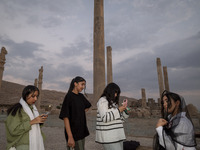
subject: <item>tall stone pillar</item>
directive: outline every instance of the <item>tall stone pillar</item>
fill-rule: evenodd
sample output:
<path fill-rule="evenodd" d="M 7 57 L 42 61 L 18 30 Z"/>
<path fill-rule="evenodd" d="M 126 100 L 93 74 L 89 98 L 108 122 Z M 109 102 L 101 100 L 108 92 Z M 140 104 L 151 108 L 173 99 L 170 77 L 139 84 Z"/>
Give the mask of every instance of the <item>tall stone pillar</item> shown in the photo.
<path fill-rule="evenodd" d="M 146 96 L 145 89 L 143 88 L 141 89 L 142 97 L 142 107 L 145 108 L 146 106 Z"/>
<path fill-rule="evenodd" d="M 164 91 L 163 80 L 162 71 L 161 62 L 160 58 L 157 58 L 157 66 L 158 80 L 159 88 L 160 96 L 161 99 L 162 93 Z"/>
<path fill-rule="evenodd" d="M 7 53 L 7 51 L 5 47 L 3 47 L 1 48 L 0 59 L 0 89 L 1 91 L 1 86 L 3 77 L 4 65 L 6 63 L 6 59 L 5 56 Z"/>
<path fill-rule="evenodd" d="M 38 83 L 37 78 L 35 78 L 34 85 L 35 86 L 37 87 L 37 81 Z"/>
<path fill-rule="evenodd" d="M 167 66 L 163 66 L 163 70 L 164 78 L 165 90 L 169 91 L 169 84 L 168 79 Z"/>
<path fill-rule="evenodd" d="M 42 83 L 43 77 L 43 66 L 41 66 L 41 68 L 39 70 L 38 83 L 38 88 L 40 92 L 40 95 L 37 101 L 36 106 L 37 104 L 37 109 L 40 110 L 41 108 L 40 109 L 42 97 L 42 85 L 43 81 Z"/>
<path fill-rule="evenodd" d="M 112 47 L 111 46 L 107 46 L 107 84 L 111 83 L 112 81 L 113 83 L 113 79 L 112 66 Z"/>
<path fill-rule="evenodd" d="M 93 106 L 96 106 L 96 104 L 105 87 L 105 56 L 104 31 L 104 9 L 103 0 L 94 0 L 94 24 L 93 43 L 93 83 L 93 91 L 94 97 L 93 102 Z"/>

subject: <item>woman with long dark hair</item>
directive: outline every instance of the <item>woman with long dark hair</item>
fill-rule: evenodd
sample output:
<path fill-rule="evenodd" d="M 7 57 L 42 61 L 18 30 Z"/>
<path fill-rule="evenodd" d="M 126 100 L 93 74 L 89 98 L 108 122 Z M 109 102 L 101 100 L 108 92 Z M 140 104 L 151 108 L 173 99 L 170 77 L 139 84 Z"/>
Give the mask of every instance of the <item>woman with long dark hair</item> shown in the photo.
<path fill-rule="evenodd" d="M 128 114 L 125 113 L 126 106 L 122 105 L 123 106 L 119 106 L 119 99 L 121 91 L 118 85 L 114 83 L 111 83 L 106 86 L 98 102 L 97 103 L 97 112 L 96 131 L 96 142 L 102 144 L 105 150 L 123 150 L 123 141 L 126 140 L 125 134 L 123 126 L 124 119 L 128 117 Z"/>
<path fill-rule="evenodd" d="M 158 120 L 156 127 L 157 135 L 155 138 L 154 143 L 154 150 L 162 149 L 171 150 L 196 150 L 195 145 L 196 147 L 196 143 L 194 131 L 194 127 L 191 119 L 187 110 L 187 108 L 183 97 L 179 96 L 178 94 L 167 91 L 164 91 L 161 98 L 161 110 L 162 118 Z"/>
<path fill-rule="evenodd" d="M 75 150 L 84 150 L 85 148 L 85 137 L 89 135 L 89 132 L 87 127 L 86 116 L 85 111 L 86 113 L 91 106 L 91 104 L 90 103 L 82 93 L 80 93 L 83 89 L 85 93 L 86 85 L 86 81 L 83 77 L 78 76 L 73 79 L 72 80 L 68 91 L 64 99 L 62 107 L 59 118 L 63 120 L 64 120 L 65 128 L 64 133 L 65 131 L 65 136 L 67 145 L 67 149 L 70 150 L 70 148 L 75 148 Z"/>
<path fill-rule="evenodd" d="M 39 89 L 36 87 L 32 85 L 28 85 L 23 89 L 22 96 L 19 102 L 6 111 L 8 112 L 8 116 L 5 123 L 6 123 L 6 127 L 7 145 L 7 150 L 36 150 L 44 150 L 43 138 L 41 132 L 40 128 L 40 124 L 44 123 L 47 119 L 47 115 L 39 115 L 39 114 L 35 105 L 39 95 Z"/>

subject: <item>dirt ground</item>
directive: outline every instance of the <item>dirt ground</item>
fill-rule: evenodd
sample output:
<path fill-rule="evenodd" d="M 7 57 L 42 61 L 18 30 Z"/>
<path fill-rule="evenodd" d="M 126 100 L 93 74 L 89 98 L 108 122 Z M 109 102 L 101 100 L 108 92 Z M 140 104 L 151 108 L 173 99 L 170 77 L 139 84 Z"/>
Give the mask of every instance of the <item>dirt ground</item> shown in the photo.
<path fill-rule="evenodd" d="M 46 138 L 45 139 L 45 150 L 66 150 L 66 143 L 64 135 L 63 128 L 59 127 L 43 127 L 42 130 L 43 131 Z M 86 138 L 86 142 L 85 149 L 88 150 L 103 150 L 102 146 L 94 141 L 95 139 L 95 135 L 94 133 L 90 133 L 90 135 Z M 0 150 L 6 150 L 6 141 L 5 126 L 3 122 L 1 122 L 0 125 Z M 153 139 L 147 138 L 128 137 L 127 139 L 139 141 L 143 141 L 139 144 L 144 144 L 146 145 L 146 142 L 151 143 Z M 140 146 L 139 148 L 138 146 L 138 150 L 150 150 L 153 148 L 146 146 Z"/>
<path fill-rule="evenodd" d="M 129 130 L 125 129 L 127 140 L 139 141 L 140 145 L 137 149 L 138 150 L 152 150 L 153 136 L 139 136 L 137 135 L 142 135 L 144 134 L 149 135 L 153 133 L 154 131 L 153 126 L 154 128 L 154 124 L 152 120 L 153 119 L 145 120 L 138 119 L 134 120 L 129 120 L 129 122 L 124 125 L 124 128 L 129 128 L 127 129 Z M 44 142 L 45 146 L 45 150 L 66 150 L 66 143 L 64 135 L 64 124 L 62 120 L 61 120 L 57 118 L 59 117 L 51 115 L 53 116 L 49 116 L 49 118 L 42 129 L 43 132 L 45 136 L 45 140 Z M 88 121 L 87 121 L 90 134 L 86 139 L 85 148 L 87 150 L 103 150 L 103 148 L 101 144 L 95 143 L 95 123 L 93 115 L 89 115 L 88 117 L 87 115 Z M 6 137 L 4 119 L 5 121 L 5 116 L 0 116 L 0 150 L 6 150 Z M 200 139 L 196 139 L 198 144 L 197 150 L 200 150 Z M 148 131 L 151 129 L 152 127 L 152 131 Z"/>

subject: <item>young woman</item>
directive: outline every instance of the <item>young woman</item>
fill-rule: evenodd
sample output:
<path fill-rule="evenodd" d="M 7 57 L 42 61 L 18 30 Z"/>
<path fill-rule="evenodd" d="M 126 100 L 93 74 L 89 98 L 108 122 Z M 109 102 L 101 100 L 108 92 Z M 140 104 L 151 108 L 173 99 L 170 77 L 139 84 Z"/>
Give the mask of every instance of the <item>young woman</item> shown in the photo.
<path fill-rule="evenodd" d="M 60 114 L 59 118 L 64 120 L 65 128 L 65 135 L 67 144 L 67 148 L 68 150 L 72 147 L 73 148 L 75 148 L 75 150 L 84 150 L 85 141 L 85 137 L 89 135 L 89 132 L 87 127 L 86 116 L 85 112 L 88 111 L 88 110 L 91 106 L 90 102 L 86 99 L 84 95 L 80 93 L 83 89 L 85 92 L 86 85 L 86 81 L 84 78 L 77 76 L 71 82 L 68 92 L 65 97 L 64 100 Z"/>
<path fill-rule="evenodd" d="M 39 91 L 37 87 L 31 85 L 27 85 L 24 89 L 22 93 L 22 97 L 19 102 L 9 109 L 8 110 L 8 116 L 5 123 L 6 125 L 7 146 L 7 150 L 11 149 L 15 150 L 44 150 L 43 138 L 41 132 L 40 127 L 40 123 L 44 123 L 47 118 L 47 116 L 40 116 L 35 105 L 39 95 Z"/>
<path fill-rule="evenodd" d="M 176 150 L 196 150 L 195 146 L 196 146 L 195 136 L 194 131 L 194 127 L 190 117 L 188 113 L 184 98 L 175 93 L 164 91 L 162 95 L 161 104 L 161 108 L 162 118 L 158 120 L 156 127 L 157 135 L 157 144 L 155 141 L 154 148 L 155 149 L 159 149 Z"/>
<path fill-rule="evenodd" d="M 109 83 L 104 90 L 102 95 L 97 104 L 97 112 L 96 131 L 96 142 L 99 143 L 103 144 L 104 149 L 107 150 L 123 150 L 123 141 L 126 139 L 123 126 L 123 119 L 129 116 L 124 111 L 126 108 L 126 106 L 122 106 L 118 107 L 119 103 L 120 92 L 121 92 L 119 87 L 118 85 L 114 83 Z"/>

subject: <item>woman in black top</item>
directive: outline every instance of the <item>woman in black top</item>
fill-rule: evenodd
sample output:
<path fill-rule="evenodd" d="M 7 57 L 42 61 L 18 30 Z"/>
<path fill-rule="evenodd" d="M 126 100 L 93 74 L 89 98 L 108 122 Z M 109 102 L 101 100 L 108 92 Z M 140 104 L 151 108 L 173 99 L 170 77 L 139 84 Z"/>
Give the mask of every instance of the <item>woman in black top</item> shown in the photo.
<path fill-rule="evenodd" d="M 87 127 L 86 118 L 85 112 L 87 112 L 91 106 L 90 102 L 86 99 L 84 95 L 80 93 L 83 89 L 85 92 L 86 85 L 86 81 L 84 78 L 77 76 L 71 82 L 68 92 L 65 97 L 64 100 L 60 114 L 59 118 L 63 120 L 64 120 L 65 128 L 65 134 L 67 145 L 67 149 L 70 149 L 70 147 L 75 148 L 75 150 L 84 150 L 85 141 L 85 137 L 89 135 L 89 132 Z"/>

